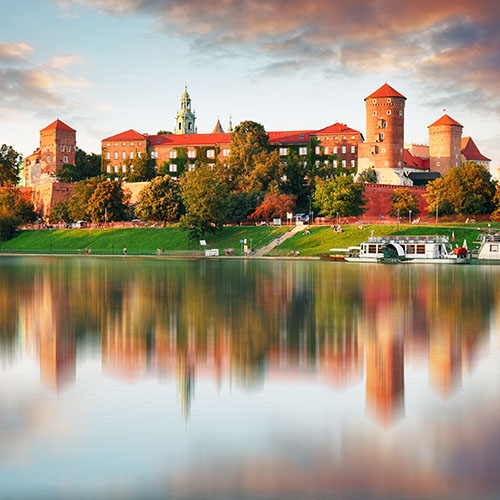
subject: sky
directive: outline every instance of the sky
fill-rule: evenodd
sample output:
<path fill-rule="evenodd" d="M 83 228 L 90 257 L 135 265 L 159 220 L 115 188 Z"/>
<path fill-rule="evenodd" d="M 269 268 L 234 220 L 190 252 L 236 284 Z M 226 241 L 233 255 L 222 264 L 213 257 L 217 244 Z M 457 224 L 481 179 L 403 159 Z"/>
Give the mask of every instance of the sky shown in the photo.
<path fill-rule="evenodd" d="M 428 126 L 446 113 L 463 125 L 463 137 L 471 136 L 483 154 L 492 159 L 491 172 L 496 178 L 500 160 L 500 4 L 497 0 L 420 0 L 416 3 L 397 0 L 103 0 L 1 0 L 0 13 L 0 144 L 7 144 L 26 157 L 39 146 L 39 131 L 58 118 L 77 131 L 77 146 L 89 153 L 100 153 L 102 139 L 130 129 L 154 135 L 158 130 L 173 130 L 182 92 L 187 84 L 199 133 L 211 133 L 218 118 L 226 131 L 230 115 L 234 126 L 246 119 L 261 123 L 267 131 L 317 130 L 340 121 L 365 134 L 365 98 L 386 82 L 407 98 L 405 116 L 405 143 L 428 144 Z"/>

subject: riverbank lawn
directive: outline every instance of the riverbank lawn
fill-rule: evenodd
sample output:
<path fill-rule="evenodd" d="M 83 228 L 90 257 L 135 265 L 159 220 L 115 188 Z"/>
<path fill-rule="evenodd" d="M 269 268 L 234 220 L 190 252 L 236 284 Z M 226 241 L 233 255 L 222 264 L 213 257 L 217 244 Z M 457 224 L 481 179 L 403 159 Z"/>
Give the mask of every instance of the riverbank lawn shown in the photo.
<path fill-rule="evenodd" d="M 258 248 L 267 244 L 282 235 L 289 228 L 266 226 L 259 227 L 253 226 L 244 226 L 226 227 L 215 233 L 210 233 L 205 236 L 207 245 L 202 247 L 199 241 L 189 241 L 187 232 L 176 226 L 162 228 L 128 228 L 106 229 L 58 229 L 24 230 L 20 231 L 18 236 L 8 241 L 1 242 L 0 248 L 2 252 L 76 254 L 91 250 L 91 254 L 122 254 L 125 247 L 129 255 L 154 255 L 158 249 L 163 249 L 165 253 L 194 252 L 206 249 L 219 249 L 220 254 L 224 254 L 225 249 L 232 248 L 235 255 L 241 254 L 246 240 L 246 245 Z"/>

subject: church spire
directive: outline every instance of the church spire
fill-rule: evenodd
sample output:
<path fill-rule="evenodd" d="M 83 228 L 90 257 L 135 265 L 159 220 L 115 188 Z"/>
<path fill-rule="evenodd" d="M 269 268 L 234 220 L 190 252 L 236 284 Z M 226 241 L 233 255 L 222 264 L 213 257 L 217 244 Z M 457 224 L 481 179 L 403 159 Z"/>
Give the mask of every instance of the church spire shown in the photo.
<path fill-rule="evenodd" d="M 184 92 L 181 98 L 180 105 L 180 109 L 176 116 L 176 121 L 175 134 L 191 134 L 196 133 L 196 129 L 195 122 L 196 118 L 194 113 L 191 108 L 191 99 L 189 94 L 187 90 L 187 85 L 186 83 Z"/>
<path fill-rule="evenodd" d="M 232 117 L 231 113 L 230 111 L 229 115 L 228 132 L 233 132 Z"/>

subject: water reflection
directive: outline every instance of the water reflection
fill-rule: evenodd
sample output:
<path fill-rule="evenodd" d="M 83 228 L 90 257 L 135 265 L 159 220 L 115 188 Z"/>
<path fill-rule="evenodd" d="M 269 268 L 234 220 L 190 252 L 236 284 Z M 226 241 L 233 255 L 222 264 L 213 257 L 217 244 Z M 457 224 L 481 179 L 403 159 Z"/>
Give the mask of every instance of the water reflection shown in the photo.
<path fill-rule="evenodd" d="M 473 371 L 485 343 L 489 342 L 490 323 L 499 313 L 498 269 L 480 266 L 382 266 L 313 262 L 205 261 L 201 262 L 128 259 L 31 259 L 3 257 L 0 261 L 0 334 L 2 367 L 14 366 L 26 357 L 37 362 L 41 385 L 59 397 L 72 392 L 84 360 L 100 358 L 102 375 L 132 385 L 149 380 L 176 381 L 177 410 L 188 429 L 197 404 L 198 386 L 209 383 L 219 394 L 223 386 L 235 387 L 247 394 L 264 393 L 265 387 L 315 385 L 337 392 L 362 394 L 363 406 L 353 405 L 353 419 L 365 418 L 355 412 L 363 407 L 368 421 L 386 433 L 406 418 L 408 404 L 414 405 L 412 388 L 406 381 L 414 366 L 425 367 L 428 386 L 442 402 L 449 401 L 462 390 L 464 381 Z M 432 490 L 449 492 L 449 484 L 458 481 L 459 458 L 467 442 L 486 439 L 470 422 L 459 424 L 465 435 L 458 445 L 443 421 L 431 429 L 428 459 L 398 452 L 397 443 L 380 445 L 384 437 L 362 428 L 343 432 L 340 451 L 327 448 L 324 442 L 311 443 L 312 436 L 274 437 L 272 463 L 223 460 L 220 466 L 233 477 L 232 487 L 217 483 L 216 463 L 209 466 L 202 459 L 177 473 L 174 487 L 186 497 L 195 498 L 207 489 L 220 497 L 248 491 L 278 498 L 315 494 L 325 498 L 330 487 L 345 491 L 370 491 L 374 484 L 383 485 L 380 495 L 386 498 L 389 488 L 388 467 L 402 476 L 395 490 L 408 499 L 418 492 L 422 481 Z M 446 482 L 435 473 L 433 460 L 446 452 Z M 480 476 L 495 490 L 498 482 L 485 467 Z M 304 402 L 297 400 L 294 411 L 311 415 Z M 498 444 L 490 445 L 491 456 L 498 458 Z M 273 472 L 269 478 L 262 476 L 267 467 Z M 479 456 L 476 463 L 489 461 L 487 456 Z M 202 388 L 199 405 L 205 406 Z M 328 426 L 327 435 L 338 430 Z M 314 477 L 318 484 L 311 485 L 309 477 Z M 160 480 L 157 491 L 164 491 Z"/>

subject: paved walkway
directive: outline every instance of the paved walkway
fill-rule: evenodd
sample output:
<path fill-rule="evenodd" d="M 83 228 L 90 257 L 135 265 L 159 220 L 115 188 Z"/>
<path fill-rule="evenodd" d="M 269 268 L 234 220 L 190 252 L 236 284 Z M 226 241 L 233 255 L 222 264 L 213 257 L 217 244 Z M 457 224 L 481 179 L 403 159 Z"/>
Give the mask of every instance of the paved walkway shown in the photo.
<path fill-rule="evenodd" d="M 308 226 L 302 225 L 296 225 L 286 232 L 287 233 L 282 234 L 279 240 L 281 243 L 295 234 L 302 231 L 306 230 Z M 257 250 L 254 255 L 257 256 L 264 256 L 277 246 L 278 246 L 278 242 L 275 238 L 271 243 Z"/>

